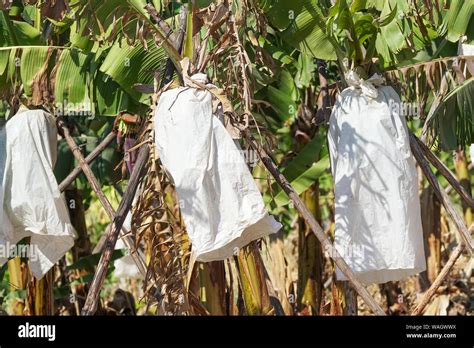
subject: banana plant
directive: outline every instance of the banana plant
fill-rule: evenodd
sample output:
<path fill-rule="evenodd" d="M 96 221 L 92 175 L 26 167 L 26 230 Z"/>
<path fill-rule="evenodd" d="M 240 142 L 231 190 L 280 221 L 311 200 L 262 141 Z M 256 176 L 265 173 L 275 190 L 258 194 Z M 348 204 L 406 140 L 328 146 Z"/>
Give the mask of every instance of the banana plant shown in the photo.
<path fill-rule="evenodd" d="M 266 38 L 278 35 L 300 51 L 313 57 L 334 61 L 338 60 L 338 66 L 342 79 L 346 68 L 357 68 L 362 77 L 374 72 L 374 68 L 380 72 L 401 72 L 395 80 L 407 93 L 402 96 L 406 101 L 419 103 L 420 115 L 427 115 L 433 99 L 431 92 L 445 91 L 439 96 L 441 104 L 433 109 L 425 127 L 429 128 L 445 149 L 453 149 L 457 146 L 464 146 L 473 142 L 473 129 L 470 117 L 472 110 L 468 97 L 472 83 L 469 72 L 459 80 L 459 70 L 448 61 L 443 71 L 449 74 L 447 88 L 443 87 L 442 78 L 438 77 L 433 59 L 458 55 L 458 41 L 464 37 L 466 45 L 474 41 L 474 4 L 470 1 L 437 1 L 429 3 L 418 1 L 339 0 L 331 2 L 325 1 L 303 0 L 286 3 L 261 0 L 259 4 L 267 16 L 272 29 Z M 410 75 L 404 72 L 411 66 L 415 66 Z M 341 60 L 346 60 L 348 64 L 341 64 Z"/>
<path fill-rule="evenodd" d="M 424 71 L 429 72 L 424 83 L 431 78 L 434 90 L 439 89 L 441 79 L 434 75 L 436 68 L 427 61 L 455 54 L 459 38 L 467 34 L 468 43 L 474 40 L 473 1 L 343 0 L 256 0 L 246 2 L 197 0 L 188 2 L 194 18 L 188 22 L 193 28 L 186 36 L 185 55 L 196 62 L 198 42 L 205 42 L 203 56 L 210 52 L 212 57 L 206 71 L 213 80 L 225 84 L 238 112 L 243 110 L 242 102 L 235 90 L 235 78 L 227 80 L 241 64 L 236 60 L 234 46 L 229 44 L 231 36 L 224 25 L 212 26 L 212 19 L 221 17 L 211 11 L 224 3 L 230 3 L 238 25 L 240 43 L 249 61 L 247 70 L 252 88 L 253 115 L 262 127 L 264 138 L 277 139 L 279 146 L 274 148 L 274 156 L 282 170 L 299 194 L 310 198 L 316 186 L 319 201 L 326 200 L 331 191 L 324 125 L 316 126 L 310 122 L 320 105 L 316 106 L 321 87 L 318 77 L 317 59 L 327 61 L 329 81 L 342 86 L 345 69 L 361 67 L 366 74 L 391 70 L 401 74 L 397 81 L 406 79 L 417 98 L 426 98 L 428 105 L 434 101 L 419 90 L 419 76 Z M 180 56 L 172 46 L 166 31 L 167 26 L 173 27 L 180 5 L 166 0 L 114 0 L 108 1 L 86 0 L 58 0 L 54 2 L 14 2 L 13 6 L 0 12 L 0 94 L 10 105 L 6 107 L 0 103 L 0 116 L 9 116 L 9 109 L 19 101 L 31 105 L 42 105 L 71 116 L 87 115 L 73 118 L 81 130 L 77 135 L 84 143 L 95 142 L 112 123 L 103 119 L 123 111 L 143 114 L 152 104 L 151 93 L 168 56 L 179 69 Z M 472 78 L 466 74 L 465 80 L 450 84 L 428 123 L 443 144 L 449 149 L 472 142 Z M 292 233 L 291 223 L 295 213 L 286 195 L 276 186 L 263 184 L 266 202 L 272 211 L 279 214 L 285 223 L 285 234 Z M 264 293 L 254 313 L 268 313 L 267 301 Z M 410 76 L 402 74 L 405 68 L 418 63 Z M 295 134 L 307 137 L 302 146 L 294 140 Z M 254 263 L 246 256 L 240 256 L 240 262 Z M 165 19 L 157 23 L 154 13 Z M 72 162 L 64 158 L 63 163 L 73 166 Z M 304 135 L 307 127 L 315 132 Z M 255 292 L 255 283 L 247 288 Z M 314 214 L 321 213 L 316 206 Z"/>

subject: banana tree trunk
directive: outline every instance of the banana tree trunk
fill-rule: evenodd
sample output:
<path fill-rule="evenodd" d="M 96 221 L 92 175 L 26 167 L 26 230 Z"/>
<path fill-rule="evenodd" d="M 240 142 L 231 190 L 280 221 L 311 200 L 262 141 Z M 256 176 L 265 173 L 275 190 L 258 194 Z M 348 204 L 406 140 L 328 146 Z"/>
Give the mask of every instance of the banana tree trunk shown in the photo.
<path fill-rule="evenodd" d="M 10 291 L 22 290 L 26 289 L 26 287 L 28 276 L 28 267 L 27 263 L 23 262 L 20 257 L 16 257 L 8 261 L 8 270 L 10 278 Z M 13 315 L 24 315 L 25 307 L 25 302 L 21 298 L 16 298 L 12 304 L 12 311 Z"/>
<path fill-rule="evenodd" d="M 270 297 L 267 285 L 263 262 L 256 242 L 253 242 L 241 250 L 240 250 L 237 256 L 237 266 L 244 304 L 247 315 L 271 315 L 273 311 L 270 301 Z"/>
<path fill-rule="evenodd" d="M 28 283 L 27 290 L 27 306 L 26 311 L 29 315 L 34 316 L 50 316 L 54 314 L 54 301 L 53 292 L 54 284 L 53 280 L 54 268 L 52 268 L 42 279 L 38 280 L 31 276 L 30 282 Z"/>
<path fill-rule="evenodd" d="M 303 219 L 299 218 L 298 266 L 297 297 L 297 306 L 298 312 L 302 312 L 309 315 L 319 315 L 322 301 L 322 296 L 323 286 L 322 282 L 323 270 L 323 258 L 321 245 L 314 234 L 306 224 Z M 319 186 L 317 182 L 302 195 L 303 202 L 316 219 L 320 221 L 319 200 Z"/>
<path fill-rule="evenodd" d="M 471 195 L 471 186 L 469 174 L 468 169 L 468 163 L 464 151 L 459 148 L 456 152 L 455 160 L 454 160 L 456 176 L 462 187 Z M 468 207 L 464 201 L 462 201 L 462 204 L 465 222 L 467 226 L 471 226 L 473 219 L 472 212 L 471 208 Z"/>
<path fill-rule="evenodd" d="M 204 306 L 211 315 L 227 315 L 226 302 L 226 290 L 227 286 L 226 282 L 224 261 L 213 261 L 215 262 L 201 263 L 199 269 L 199 276 L 201 285 L 200 298 Z"/>
<path fill-rule="evenodd" d="M 399 282 L 391 281 L 380 285 L 379 286 L 380 291 L 385 295 L 387 303 L 387 312 L 391 315 L 406 315 L 408 312 L 407 306 L 405 300 L 402 289 Z"/>
<path fill-rule="evenodd" d="M 338 315 L 353 316 L 357 315 L 358 308 L 357 303 L 357 293 L 350 287 L 350 283 L 347 281 L 334 281 L 332 285 L 332 297 L 330 311 L 330 315 Z"/>
<path fill-rule="evenodd" d="M 419 280 L 420 290 L 425 291 L 434 280 L 435 280 L 441 269 L 441 205 L 430 185 L 423 190 L 421 197 L 421 212 L 423 231 L 425 243 L 425 253 L 427 261 L 427 271 L 420 274 Z"/>
<path fill-rule="evenodd" d="M 19 257 L 17 257 L 9 261 L 8 266 L 9 272 L 11 279 L 11 288 L 15 290 L 26 289 L 26 299 L 24 305 L 21 300 L 13 304 L 13 312 L 17 315 L 54 315 L 53 290 L 53 276 L 54 268 L 49 271 L 40 281 L 34 278 L 29 270 L 27 263 L 22 261 Z M 26 238 L 25 243 L 29 244 L 29 238 Z"/>
<path fill-rule="evenodd" d="M 275 293 L 282 306 L 282 309 L 285 315 L 294 315 L 294 300 L 296 296 L 290 292 L 293 282 L 291 276 L 291 272 L 288 263 L 289 262 L 285 255 L 284 240 L 284 235 L 282 230 L 276 234 L 271 235 L 267 241 L 267 249 L 263 254 L 265 264 L 268 265 L 267 269 L 269 274 L 269 278 L 275 289 Z"/>

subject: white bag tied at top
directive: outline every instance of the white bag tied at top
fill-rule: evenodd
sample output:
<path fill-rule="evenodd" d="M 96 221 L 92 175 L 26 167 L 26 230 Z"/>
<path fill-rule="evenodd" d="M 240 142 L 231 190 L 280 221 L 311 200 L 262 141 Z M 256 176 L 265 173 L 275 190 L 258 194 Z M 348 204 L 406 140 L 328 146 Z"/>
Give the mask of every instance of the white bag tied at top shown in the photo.
<path fill-rule="evenodd" d="M 335 246 L 337 250 L 362 282 L 366 284 L 394 281 L 426 270 L 418 190 L 418 180 L 415 162 L 410 149 L 409 135 L 404 116 L 400 115 L 401 103 L 399 96 L 391 86 L 381 86 L 382 80 L 377 76 L 363 82 L 354 72 L 346 77 L 350 86 L 339 95 L 331 116 L 328 137 L 331 160 L 331 167 L 335 184 Z M 335 273 L 339 280 L 348 280 L 338 268 Z"/>
<path fill-rule="evenodd" d="M 225 259 L 232 256 L 238 248 L 242 248 L 252 241 L 278 231 L 282 226 L 266 210 L 260 193 L 249 170 L 238 145 L 231 137 L 217 117 L 213 116 L 212 94 L 206 90 L 186 87 L 165 91 L 161 96 L 154 117 L 156 146 L 163 165 L 171 175 L 175 185 L 185 225 L 192 244 L 192 249 L 198 261 L 206 262 Z M 193 76 L 192 79 L 206 84 L 206 76 Z"/>
<path fill-rule="evenodd" d="M 28 250 L 31 272 L 38 279 L 42 278 L 51 267 L 73 246 L 76 234 L 70 222 L 68 210 L 64 199 L 60 192 L 53 171 L 57 153 L 57 130 L 54 117 L 41 110 L 20 110 L 0 131 L 0 250 L 9 252 L 19 241 L 26 237 L 30 237 L 30 244 Z M 0 259 L 0 265 L 4 264 L 10 255 L 1 254 Z"/>

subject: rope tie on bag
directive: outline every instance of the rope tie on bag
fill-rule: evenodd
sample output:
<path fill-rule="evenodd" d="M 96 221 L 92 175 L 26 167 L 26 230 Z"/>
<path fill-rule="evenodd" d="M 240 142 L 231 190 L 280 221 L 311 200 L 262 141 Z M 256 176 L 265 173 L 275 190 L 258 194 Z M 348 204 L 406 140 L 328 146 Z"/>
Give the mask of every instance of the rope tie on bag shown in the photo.
<path fill-rule="evenodd" d="M 359 76 L 355 71 L 351 70 L 345 76 L 346 81 L 349 86 L 354 87 L 361 90 L 362 94 L 370 98 L 375 99 L 378 97 L 378 90 L 377 88 L 385 83 L 384 77 L 376 73 L 372 75 L 369 79 L 365 80 L 359 77 Z"/>

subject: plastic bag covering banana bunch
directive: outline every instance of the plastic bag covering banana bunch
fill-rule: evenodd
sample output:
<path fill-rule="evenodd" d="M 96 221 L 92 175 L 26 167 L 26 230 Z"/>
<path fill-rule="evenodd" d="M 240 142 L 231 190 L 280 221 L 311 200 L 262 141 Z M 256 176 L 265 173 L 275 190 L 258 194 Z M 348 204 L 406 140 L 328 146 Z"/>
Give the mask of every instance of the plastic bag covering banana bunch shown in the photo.
<path fill-rule="evenodd" d="M 328 136 L 331 159 L 331 167 L 335 184 L 335 247 L 362 282 L 366 284 L 394 281 L 426 270 L 423 241 L 416 165 L 410 149 L 409 135 L 404 116 L 400 114 L 402 109 L 400 98 L 393 88 L 388 86 L 381 86 L 383 79 L 376 75 L 365 81 L 359 78 L 356 73 L 352 72 L 345 77 L 349 85 L 339 96 L 331 116 Z M 338 268 L 335 273 L 339 280 L 347 280 Z"/>
<path fill-rule="evenodd" d="M 73 246 L 76 235 L 74 229 L 70 223 L 68 210 L 64 199 L 59 190 L 53 171 L 56 159 L 57 147 L 57 130 L 54 117 L 41 110 L 21 110 L 4 125 L 0 132 L 0 265 L 4 264 L 10 256 L 28 256 L 32 274 L 39 279 Z M 26 237 L 30 237 L 30 244 L 23 249 L 14 245 Z"/>
<path fill-rule="evenodd" d="M 212 95 L 208 90 L 189 87 L 183 87 L 165 91 L 161 96 L 154 115 L 155 137 L 156 146 L 162 163 L 171 176 L 176 188 L 180 206 L 186 228 L 192 244 L 192 250 L 198 261 L 206 262 L 225 259 L 233 255 L 240 249 L 252 241 L 276 232 L 281 228 L 281 224 L 276 221 L 265 209 L 262 197 L 248 168 L 238 144 L 234 141 L 218 118 L 213 113 Z M 193 80 L 205 85 L 207 78 L 204 74 L 191 76 Z"/>

